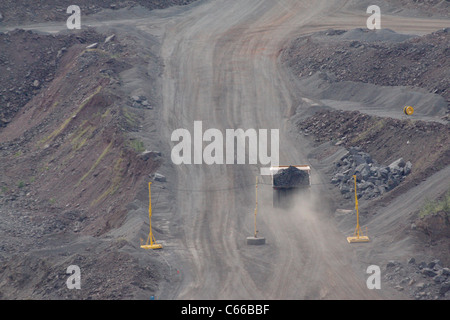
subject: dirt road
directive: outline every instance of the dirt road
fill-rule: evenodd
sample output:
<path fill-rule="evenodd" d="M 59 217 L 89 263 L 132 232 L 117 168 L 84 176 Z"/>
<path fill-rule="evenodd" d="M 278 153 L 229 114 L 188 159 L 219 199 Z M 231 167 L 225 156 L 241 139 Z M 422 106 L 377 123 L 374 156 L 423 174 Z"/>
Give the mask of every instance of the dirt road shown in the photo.
<path fill-rule="evenodd" d="M 388 292 L 372 292 L 367 289 L 364 277 L 365 268 L 357 264 L 354 252 L 342 236 L 327 219 L 327 208 L 311 204 L 307 209 L 304 204 L 290 212 L 276 212 L 271 209 L 270 187 L 264 188 L 260 214 L 261 232 L 268 240 L 268 245 L 262 248 L 249 248 L 245 246 L 245 237 L 251 235 L 254 189 L 238 187 L 251 184 L 259 170 L 254 166 L 221 166 L 191 165 L 178 167 L 180 189 L 206 190 L 195 193 L 181 191 L 177 193 L 177 215 L 183 216 L 184 232 L 180 244 L 187 250 L 182 253 L 186 262 L 183 280 L 177 291 L 163 293 L 162 297 L 197 299 L 234 299 L 375 298 L 385 298 Z M 164 117 L 167 124 L 165 136 L 170 137 L 172 131 L 178 128 L 192 129 L 194 120 L 202 120 L 204 128 L 228 129 L 281 128 L 280 162 L 284 164 L 306 163 L 307 150 L 297 149 L 284 131 L 286 117 L 299 98 L 277 62 L 279 51 L 292 34 L 306 33 L 316 29 L 317 21 L 324 21 L 342 7 L 343 1 L 261 1 L 255 2 L 233 1 L 210 1 L 177 18 L 167 27 L 161 52 L 166 66 L 163 81 Z M 357 27 L 362 15 L 350 16 L 346 13 L 339 21 L 347 26 Z M 406 28 L 403 18 L 401 25 Z"/>
<path fill-rule="evenodd" d="M 343 299 L 387 298 L 391 293 L 387 291 L 373 292 L 367 289 L 364 272 L 368 266 L 359 265 L 353 248 L 349 247 L 343 235 L 335 229 L 327 217 L 327 208 L 319 201 L 314 202 L 321 192 L 315 189 L 312 197 L 290 212 L 276 212 L 271 207 L 271 191 L 269 186 L 262 186 L 262 200 L 259 221 L 261 234 L 267 238 L 268 245 L 261 248 L 250 248 L 245 246 L 245 237 L 252 234 L 252 214 L 254 191 L 252 187 L 238 188 L 252 183 L 258 171 L 257 167 L 236 165 L 222 166 L 191 165 L 178 167 L 180 189 L 206 190 L 194 193 L 183 191 L 177 193 L 177 215 L 183 216 L 184 230 L 180 243 L 187 250 L 181 251 L 185 261 L 183 281 L 176 292 L 164 292 L 163 297 L 189 299 L 310 299 L 329 298 Z M 166 129 L 165 136 L 169 137 L 173 129 L 186 128 L 192 132 L 194 120 L 202 120 L 204 129 L 281 128 L 280 161 L 284 164 L 306 164 L 307 149 L 298 149 L 285 130 L 287 116 L 300 98 L 277 62 L 279 51 L 292 35 L 315 31 L 319 21 L 333 21 L 340 27 L 364 27 L 364 12 L 349 15 L 347 9 L 343 15 L 337 14 L 346 1 L 210 1 L 175 19 L 167 28 L 161 53 L 165 63 L 163 91 Z M 409 19 L 389 17 L 389 23 L 394 27 L 398 25 L 402 31 L 428 31 L 429 24 L 417 23 Z M 433 29 L 439 22 L 433 22 Z"/>
<path fill-rule="evenodd" d="M 334 225 L 330 217 L 330 209 L 320 197 L 323 190 L 317 188 L 292 211 L 274 211 L 271 201 L 272 193 L 269 185 L 261 185 L 258 224 L 260 235 L 266 237 L 268 245 L 261 247 L 246 247 L 245 238 L 253 234 L 254 181 L 260 167 L 248 165 L 184 165 L 175 167 L 177 180 L 168 182 L 177 203 L 170 206 L 175 210 L 161 217 L 155 209 L 155 229 L 165 223 L 167 226 L 164 251 L 159 252 L 171 269 L 180 271 L 179 281 L 165 283 L 157 295 L 161 299 L 383 299 L 393 297 L 404 298 L 386 288 L 380 291 L 367 290 L 365 269 L 369 266 L 359 261 L 355 248 L 347 244 L 345 237 Z M 223 132 L 227 129 L 280 129 L 280 164 L 307 164 L 308 144 L 292 138 L 288 133 L 287 120 L 302 99 L 299 92 L 278 60 L 280 51 L 287 42 L 295 36 L 333 27 L 344 28 L 365 27 L 366 13 L 352 10 L 347 1 L 268 0 L 264 1 L 217 0 L 202 1 L 185 9 L 171 9 L 153 14 L 150 19 L 120 20 L 117 25 L 136 26 L 140 31 L 160 35 L 162 44 L 160 53 L 164 63 L 164 72 L 162 76 L 162 105 L 161 139 L 170 147 L 170 138 L 174 129 L 183 128 L 193 132 L 194 121 L 203 121 L 203 129 L 216 128 Z M 385 26 L 402 32 L 423 33 L 436 30 L 444 22 L 432 20 L 397 18 L 389 15 Z M 312 181 L 319 183 L 325 179 L 314 169 Z M 105 22 L 92 22 L 93 26 L 103 26 Z M 40 30 L 53 31 L 47 27 Z"/>

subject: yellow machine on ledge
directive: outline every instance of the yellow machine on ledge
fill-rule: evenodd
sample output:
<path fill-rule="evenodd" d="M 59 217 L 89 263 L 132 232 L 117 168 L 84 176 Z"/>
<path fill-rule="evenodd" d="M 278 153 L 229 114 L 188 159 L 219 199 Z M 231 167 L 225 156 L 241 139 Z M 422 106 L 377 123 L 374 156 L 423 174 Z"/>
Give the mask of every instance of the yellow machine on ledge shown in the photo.
<path fill-rule="evenodd" d="M 155 239 L 152 233 L 152 229 L 151 220 L 152 214 L 151 195 L 151 182 L 149 182 L 149 223 L 150 229 L 148 237 L 145 245 L 141 244 L 141 248 L 148 250 L 151 249 L 162 249 L 162 245 L 161 244 L 157 244 Z"/>
<path fill-rule="evenodd" d="M 413 107 L 411 106 L 405 106 L 403 112 L 404 110 L 404 114 L 408 116 L 412 116 L 413 115 L 415 111 Z"/>
<path fill-rule="evenodd" d="M 355 204 L 357 216 L 357 225 L 355 231 L 354 236 L 350 237 L 347 237 L 347 241 L 350 243 L 356 243 L 369 242 L 370 240 L 368 236 L 364 236 L 362 233 L 361 228 L 359 222 L 359 213 L 358 202 L 356 186 L 357 187 L 356 179 L 356 175 L 354 175 L 355 187 Z"/>

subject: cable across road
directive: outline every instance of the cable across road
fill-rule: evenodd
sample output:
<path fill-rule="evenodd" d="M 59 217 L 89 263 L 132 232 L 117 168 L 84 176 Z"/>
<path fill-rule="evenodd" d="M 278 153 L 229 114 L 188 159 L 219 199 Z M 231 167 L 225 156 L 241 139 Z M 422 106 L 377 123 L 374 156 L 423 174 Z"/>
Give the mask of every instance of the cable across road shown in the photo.
<path fill-rule="evenodd" d="M 181 188 L 165 187 L 165 189 L 167 189 L 171 191 L 184 192 L 206 193 L 224 192 L 226 191 L 241 190 L 252 187 L 252 188 L 256 186 L 256 183 L 251 183 L 253 184 L 248 184 L 239 186 L 229 187 L 214 189 L 191 189 Z M 319 186 L 328 185 L 325 183 L 316 183 L 314 184 L 309 185 L 311 186 Z M 258 183 L 258 185 L 265 185 L 272 186 L 272 184 L 266 183 Z"/>

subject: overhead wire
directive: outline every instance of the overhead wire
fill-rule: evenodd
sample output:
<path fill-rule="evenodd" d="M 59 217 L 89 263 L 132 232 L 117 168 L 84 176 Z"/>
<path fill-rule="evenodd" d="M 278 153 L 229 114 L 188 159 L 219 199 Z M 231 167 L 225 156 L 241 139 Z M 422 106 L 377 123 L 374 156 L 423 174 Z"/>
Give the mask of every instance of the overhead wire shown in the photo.
<path fill-rule="evenodd" d="M 252 184 L 240 185 L 242 186 L 227 187 L 215 189 L 190 189 L 184 188 L 164 187 L 164 188 L 169 190 L 171 191 L 184 192 L 209 193 L 220 192 L 236 190 L 241 190 L 252 187 L 252 188 L 256 186 L 256 183 L 250 183 Z M 309 186 L 314 186 L 327 185 L 326 183 L 314 183 L 316 184 L 312 184 Z M 266 183 L 259 183 L 259 185 L 265 185 L 272 186 L 272 184 Z"/>

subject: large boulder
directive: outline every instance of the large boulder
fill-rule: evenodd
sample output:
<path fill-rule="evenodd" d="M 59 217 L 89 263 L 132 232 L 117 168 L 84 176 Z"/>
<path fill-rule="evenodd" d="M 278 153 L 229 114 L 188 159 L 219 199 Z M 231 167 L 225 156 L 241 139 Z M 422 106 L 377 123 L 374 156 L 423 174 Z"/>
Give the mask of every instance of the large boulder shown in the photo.
<path fill-rule="evenodd" d="M 151 151 L 147 150 L 143 152 L 138 156 L 143 160 L 146 161 L 150 159 L 150 158 L 154 158 L 159 157 L 161 156 L 161 152 L 155 151 Z"/>
<path fill-rule="evenodd" d="M 441 283 L 440 289 L 439 291 L 440 295 L 444 296 L 449 290 L 450 292 L 450 282 L 446 282 L 442 284 Z"/>
<path fill-rule="evenodd" d="M 350 155 L 354 155 L 358 154 L 361 150 L 361 148 L 359 147 L 350 147 L 349 150 Z"/>
<path fill-rule="evenodd" d="M 433 270 L 429 268 L 423 268 L 422 270 L 422 274 L 427 275 L 425 276 L 433 277 L 437 276 L 437 273 Z"/>
<path fill-rule="evenodd" d="M 155 173 L 154 177 L 155 181 L 164 182 L 166 182 L 166 177 L 164 175 L 157 173 Z"/>
<path fill-rule="evenodd" d="M 412 164 L 409 160 L 408 162 L 406 162 L 404 169 L 404 174 L 405 176 L 410 174 L 412 170 Z"/>
<path fill-rule="evenodd" d="M 402 158 L 400 158 L 389 165 L 390 170 L 393 171 L 397 170 L 399 171 L 402 169 L 400 168 L 404 168 L 406 164 L 405 160 Z"/>
<path fill-rule="evenodd" d="M 387 179 L 389 175 L 390 170 L 389 167 L 383 167 L 379 168 L 377 172 L 378 172 L 377 177 L 383 179 Z"/>

